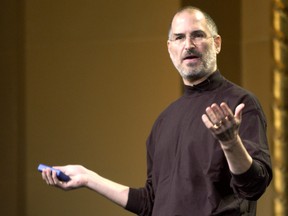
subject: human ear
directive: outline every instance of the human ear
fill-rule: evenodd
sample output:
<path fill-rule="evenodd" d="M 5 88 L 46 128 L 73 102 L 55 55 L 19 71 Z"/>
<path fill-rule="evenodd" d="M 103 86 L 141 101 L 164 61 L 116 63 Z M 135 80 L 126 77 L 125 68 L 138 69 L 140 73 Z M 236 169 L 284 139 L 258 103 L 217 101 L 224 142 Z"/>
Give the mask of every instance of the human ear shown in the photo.
<path fill-rule="evenodd" d="M 221 49 L 221 46 L 222 40 L 220 35 L 216 35 L 214 38 L 215 49 L 216 49 L 217 54 L 220 53 Z"/>
<path fill-rule="evenodd" d="M 171 44 L 171 41 L 169 40 L 167 40 L 167 46 L 168 52 L 171 56 L 170 48 Z"/>
<path fill-rule="evenodd" d="M 170 47 L 170 42 L 171 41 L 167 40 L 167 47 L 169 53 Z"/>

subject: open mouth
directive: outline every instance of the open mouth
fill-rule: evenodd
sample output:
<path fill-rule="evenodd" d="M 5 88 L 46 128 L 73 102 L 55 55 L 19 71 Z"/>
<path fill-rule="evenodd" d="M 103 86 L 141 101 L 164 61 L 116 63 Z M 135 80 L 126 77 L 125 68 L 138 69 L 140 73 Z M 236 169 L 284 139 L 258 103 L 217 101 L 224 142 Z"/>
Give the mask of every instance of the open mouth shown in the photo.
<path fill-rule="evenodd" d="M 184 56 L 182 60 L 186 62 L 195 62 L 199 60 L 200 58 L 200 56 L 198 55 L 193 54 L 189 54 L 189 55 Z"/>
<path fill-rule="evenodd" d="M 198 59 L 199 57 L 200 56 L 192 55 L 188 55 L 184 57 L 183 60 L 189 60 Z"/>

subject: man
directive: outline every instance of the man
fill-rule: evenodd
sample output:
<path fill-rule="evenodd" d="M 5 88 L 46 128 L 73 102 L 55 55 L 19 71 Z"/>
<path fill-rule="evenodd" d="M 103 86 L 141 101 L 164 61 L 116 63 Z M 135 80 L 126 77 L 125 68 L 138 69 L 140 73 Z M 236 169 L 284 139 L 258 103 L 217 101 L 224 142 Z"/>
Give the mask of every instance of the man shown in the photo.
<path fill-rule="evenodd" d="M 222 76 L 217 68 L 216 56 L 221 51 L 221 38 L 218 34 L 216 25 L 209 15 L 194 7 L 186 7 L 177 12 L 172 21 L 167 44 L 171 60 L 179 72 L 185 85 L 185 94 L 162 112 L 156 121 L 147 142 L 147 178 L 146 185 L 142 188 L 134 189 L 111 181 L 100 176 L 96 173 L 81 166 L 72 166 L 56 167 L 71 177 L 69 182 L 61 182 L 57 179 L 56 174 L 49 169 L 44 170 L 41 175 L 48 185 L 54 185 L 66 190 L 74 188 L 87 187 L 101 194 L 117 204 L 139 215 L 168 216 L 249 215 L 256 215 L 256 200 L 262 195 L 272 179 L 271 163 L 266 135 L 266 121 L 260 105 L 257 100 L 252 94 L 230 82 Z"/>

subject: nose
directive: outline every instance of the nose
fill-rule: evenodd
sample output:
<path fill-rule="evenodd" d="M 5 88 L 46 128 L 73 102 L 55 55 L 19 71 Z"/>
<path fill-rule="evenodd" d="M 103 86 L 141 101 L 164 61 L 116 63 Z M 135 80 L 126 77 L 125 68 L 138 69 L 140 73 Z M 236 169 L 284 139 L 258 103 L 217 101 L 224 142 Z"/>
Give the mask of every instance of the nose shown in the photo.
<path fill-rule="evenodd" d="M 185 44 L 185 49 L 188 50 L 192 48 L 195 48 L 196 46 L 192 39 L 190 37 L 186 37 Z"/>

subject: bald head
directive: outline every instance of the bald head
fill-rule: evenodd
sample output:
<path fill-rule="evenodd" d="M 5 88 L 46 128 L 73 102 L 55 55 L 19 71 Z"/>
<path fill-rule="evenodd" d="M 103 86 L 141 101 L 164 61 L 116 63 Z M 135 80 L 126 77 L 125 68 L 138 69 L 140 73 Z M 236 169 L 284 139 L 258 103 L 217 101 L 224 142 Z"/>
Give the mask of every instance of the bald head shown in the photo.
<path fill-rule="evenodd" d="M 170 24 L 169 33 L 168 32 L 168 37 L 169 39 L 171 35 L 171 31 L 174 19 L 178 17 L 178 15 L 182 14 L 183 13 L 192 13 L 196 14 L 197 17 L 199 17 L 199 19 L 203 18 L 206 20 L 207 26 L 212 36 L 213 35 L 217 35 L 218 33 L 218 31 L 217 26 L 213 19 L 205 12 L 198 8 L 191 6 L 186 6 L 188 7 L 181 8 L 181 9 L 177 11 L 172 20 Z"/>

